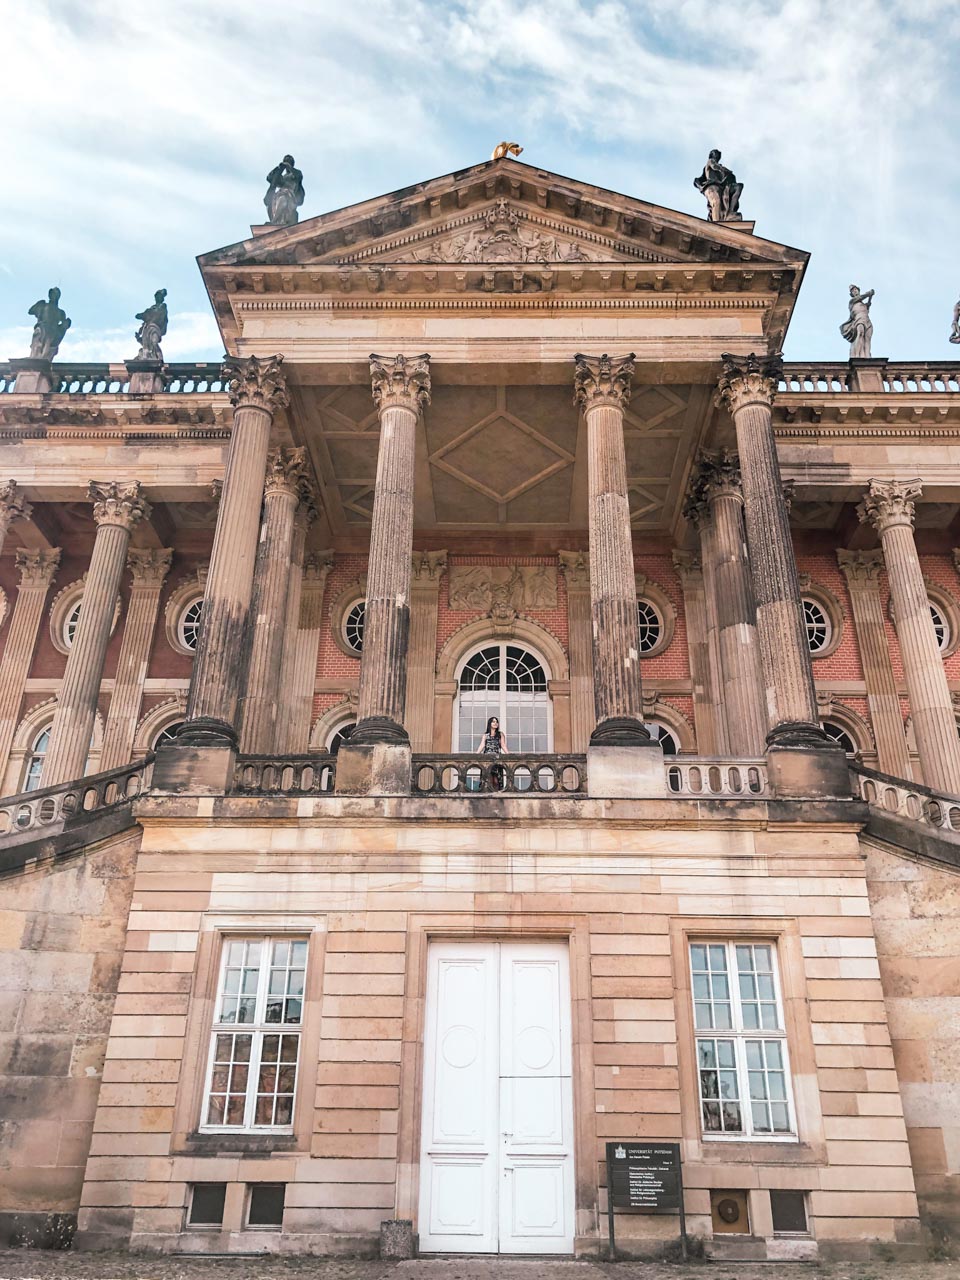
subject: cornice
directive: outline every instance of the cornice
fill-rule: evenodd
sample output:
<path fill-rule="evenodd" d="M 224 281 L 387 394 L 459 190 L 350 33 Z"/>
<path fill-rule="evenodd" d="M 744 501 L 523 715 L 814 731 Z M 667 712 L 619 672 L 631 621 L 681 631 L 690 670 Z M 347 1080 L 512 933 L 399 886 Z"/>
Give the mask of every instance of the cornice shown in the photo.
<path fill-rule="evenodd" d="M 445 310 L 457 311 L 484 310 L 623 310 L 666 311 L 685 310 L 770 310 L 773 298 L 732 294 L 679 295 L 670 291 L 644 297 L 620 296 L 614 298 L 583 295 L 564 297 L 536 295 L 464 296 L 387 297 L 372 295 L 359 298 L 327 297 L 298 298 L 289 295 L 253 298 L 236 297 L 231 300 L 237 312 L 264 313 L 394 310 L 400 311 Z"/>

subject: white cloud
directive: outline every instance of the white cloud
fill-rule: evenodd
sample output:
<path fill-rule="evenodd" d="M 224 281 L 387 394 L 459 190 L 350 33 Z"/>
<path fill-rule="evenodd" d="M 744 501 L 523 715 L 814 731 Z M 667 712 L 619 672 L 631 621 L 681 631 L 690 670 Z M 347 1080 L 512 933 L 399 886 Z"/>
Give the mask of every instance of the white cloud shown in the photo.
<path fill-rule="evenodd" d="M 168 332 L 162 343 L 164 358 L 170 362 L 218 358 L 223 355 L 223 345 L 216 322 L 211 314 L 196 312 L 171 313 Z M 135 320 L 127 329 L 110 328 L 80 332 L 71 329 L 65 337 L 57 357 L 59 362 L 78 362 L 119 363 L 133 358 L 138 350 L 134 336 Z M 0 359 L 28 355 L 32 329 L 31 325 L 0 328 Z"/>

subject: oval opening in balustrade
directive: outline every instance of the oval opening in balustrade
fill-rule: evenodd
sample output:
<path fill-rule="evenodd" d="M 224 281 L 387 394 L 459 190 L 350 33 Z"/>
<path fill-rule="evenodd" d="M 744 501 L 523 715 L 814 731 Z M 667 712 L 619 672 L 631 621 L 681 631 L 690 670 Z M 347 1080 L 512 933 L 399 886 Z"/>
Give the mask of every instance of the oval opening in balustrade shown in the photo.
<path fill-rule="evenodd" d="M 323 793 L 330 792 L 333 790 L 334 782 L 334 771 L 332 767 L 328 765 L 321 768 L 318 790 Z"/>
<path fill-rule="evenodd" d="M 22 804 L 17 808 L 15 821 L 18 828 L 25 829 L 31 825 L 33 816 L 32 807 L 28 804 Z"/>
<path fill-rule="evenodd" d="M 94 787 L 90 787 L 83 793 L 82 806 L 85 811 L 91 811 L 97 808 L 102 800 L 98 788 Z"/>
<path fill-rule="evenodd" d="M 550 766 L 546 765 L 541 765 L 538 771 L 537 778 L 539 790 L 545 792 L 551 792 L 556 789 L 557 781 L 554 769 Z"/>
<path fill-rule="evenodd" d="M 727 779 L 728 789 L 733 793 L 737 794 L 743 792 L 743 780 L 741 772 L 739 768 L 735 766 L 731 766 L 727 771 Z"/>
<path fill-rule="evenodd" d="M 567 764 L 562 770 L 560 778 L 560 785 L 562 789 L 567 792 L 575 792 L 581 790 L 581 778 L 579 770 L 575 766 Z"/>
<path fill-rule="evenodd" d="M 482 790 L 483 786 L 483 772 L 480 766 L 476 765 L 471 765 L 465 770 L 464 779 L 465 790 L 469 792 L 478 792 Z"/>
<path fill-rule="evenodd" d="M 708 772 L 708 789 L 712 794 L 717 794 L 723 792 L 723 782 L 721 770 L 719 766 L 714 765 L 709 767 Z"/>
<path fill-rule="evenodd" d="M 137 773 L 133 773 L 127 777 L 125 785 L 125 794 L 128 799 L 136 796 L 140 793 L 142 784 L 141 774 Z"/>
<path fill-rule="evenodd" d="M 750 766 L 747 772 L 747 785 L 748 789 L 751 793 L 758 794 L 762 792 L 763 788 L 763 780 L 759 769 L 754 766 Z"/>
<path fill-rule="evenodd" d="M 308 764 L 303 767 L 300 774 L 300 778 L 299 787 L 301 791 L 307 792 L 314 789 L 316 774 L 314 767 Z"/>
<path fill-rule="evenodd" d="M 258 785 L 259 771 L 255 766 L 247 765 L 242 769 L 241 776 L 241 785 L 243 789 L 252 791 L 256 790 Z"/>
<path fill-rule="evenodd" d="M 432 790 L 436 784 L 436 773 L 433 767 L 429 765 L 421 765 L 418 769 L 416 777 L 416 787 L 419 791 L 428 792 Z"/>
<path fill-rule="evenodd" d="M 260 778 L 260 790 L 265 791 L 275 789 L 277 785 L 277 775 L 274 766 L 266 764 L 263 768 Z"/>
<path fill-rule="evenodd" d="M 922 805 L 919 796 L 913 793 L 906 795 L 905 806 L 907 816 L 914 820 L 920 820 L 922 816 Z"/>
<path fill-rule="evenodd" d="M 444 791 L 451 792 L 458 790 L 460 785 L 460 774 L 459 769 L 452 765 L 448 765 L 442 769 L 441 776 L 441 786 Z"/>
<path fill-rule="evenodd" d="M 77 811 L 80 803 L 78 794 L 72 791 L 67 793 L 62 797 L 60 807 L 62 815 L 66 818 Z"/>
<path fill-rule="evenodd" d="M 0 835 L 6 834 L 11 830 L 12 824 L 12 818 L 9 810 L 2 810 L 0 813 Z"/>
<path fill-rule="evenodd" d="M 700 767 L 695 766 L 690 768 L 688 775 L 688 790 L 692 793 L 699 793 L 703 791 L 704 787 L 704 780 Z"/>
<path fill-rule="evenodd" d="M 116 782 L 112 781 L 107 784 L 104 793 L 103 803 L 108 806 L 115 804 L 120 797 L 119 789 Z"/>
<path fill-rule="evenodd" d="M 53 821 L 57 815 L 57 806 L 54 797 L 46 797 L 40 803 L 38 807 L 38 817 L 40 822 L 47 823 Z"/>
<path fill-rule="evenodd" d="M 872 805 L 876 804 L 878 794 L 876 786 L 873 781 L 868 780 L 864 780 L 863 785 L 863 796 L 867 803 Z"/>
<path fill-rule="evenodd" d="M 944 813 L 941 804 L 935 800 L 928 800 L 925 806 L 925 814 L 930 824 L 939 827 L 943 825 L 944 821 Z"/>
<path fill-rule="evenodd" d="M 668 789 L 675 793 L 680 793 L 682 789 L 683 778 L 681 769 L 676 765 L 668 767 L 667 777 Z"/>
<path fill-rule="evenodd" d="M 282 770 L 280 777 L 280 789 L 286 792 L 294 789 L 296 784 L 295 781 L 295 772 L 292 765 L 287 765 Z"/>
<path fill-rule="evenodd" d="M 946 825 L 951 829 L 956 830 L 960 829 L 960 807 L 956 806 L 949 806 L 947 810 L 947 821 Z"/>
<path fill-rule="evenodd" d="M 526 765 L 519 765 L 512 770 L 511 780 L 513 785 L 513 789 L 519 792 L 524 792 L 530 790 L 533 782 L 533 778 L 531 770 Z"/>
<path fill-rule="evenodd" d="M 900 798 L 896 789 L 889 787 L 884 789 L 883 798 L 883 807 L 889 811 L 895 813 L 899 810 L 900 804 Z"/>

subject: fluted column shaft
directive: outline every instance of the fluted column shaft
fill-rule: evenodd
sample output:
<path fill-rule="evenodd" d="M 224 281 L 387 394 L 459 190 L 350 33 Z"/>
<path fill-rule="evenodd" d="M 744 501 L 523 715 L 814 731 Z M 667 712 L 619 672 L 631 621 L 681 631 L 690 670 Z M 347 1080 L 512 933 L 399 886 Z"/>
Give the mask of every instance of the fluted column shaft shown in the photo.
<path fill-rule="evenodd" d="M 718 673 L 712 661 L 705 591 L 705 581 L 701 560 L 689 552 L 677 550 L 673 554 L 673 561 L 683 590 L 684 612 L 693 696 L 694 719 L 698 754 L 717 757 L 725 752 L 725 739 L 718 730 L 718 713 L 720 701 L 718 687 Z"/>
<path fill-rule="evenodd" d="M 879 577 L 883 562 L 882 551 L 841 550 L 837 552 L 838 561 L 847 581 L 855 630 L 863 669 L 867 700 L 877 751 L 879 769 L 887 774 L 907 779 L 911 778 L 910 765 L 899 694 L 892 668 L 879 588 Z"/>
<path fill-rule="evenodd" d="M 585 753 L 595 721 L 589 556 L 581 551 L 559 551 L 560 567 L 566 583 L 570 685 L 571 750 L 576 753 Z"/>
<path fill-rule="evenodd" d="M 796 564 L 773 433 L 771 407 L 782 365 L 777 357 L 761 361 L 753 356 L 741 360 L 726 356 L 719 386 L 719 401 L 733 416 L 737 435 L 746 530 L 766 705 L 767 744 L 772 745 L 828 747 L 828 741 L 820 726 Z"/>
<path fill-rule="evenodd" d="M 371 383 L 380 418 L 380 436 L 367 577 L 367 592 L 359 693 L 358 722 L 350 741 L 361 745 L 378 742 L 408 743 L 409 737 L 403 723 L 406 701 L 414 511 L 414 470 L 416 427 L 423 406 L 430 401 L 429 356 L 406 358 L 399 354 L 392 362 L 371 355 Z"/>
<path fill-rule="evenodd" d="M 929 601 L 915 544 L 914 531 L 914 500 L 921 492 L 920 480 L 904 483 L 872 481 L 858 510 L 861 520 L 871 523 L 880 536 L 917 744 L 923 783 L 938 791 L 960 796 L 960 741 L 943 663 L 929 609 Z"/>
<path fill-rule="evenodd" d="M 590 577 L 596 723 L 590 738 L 591 745 L 644 745 L 650 741 L 643 719 L 636 589 L 623 432 L 624 408 L 629 402 L 634 356 L 617 359 L 576 355 L 575 360 L 575 399 L 583 410 L 587 429 Z"/>
<path fill-rule="evenodd" d="M 231 379 L 231 399 L 234 406 L 233 432 L 229 449 L 204 600 L 201 630 L 191 680 L 186 722 L 177 739 L 185 745 L 236 745 L 238 708 L 260 525 L 261 503 L 270 432 L 275 411 L 289 402 L 281 369 L 282 356 L 261 360 L 254 357 L 227 365 L 225 372 Z"/>
<path fill-rule="evenodd" d="M 126 558 L 133 576 L 133 584 L 127 609 L 114 689 L 106 724 L 99 768 L 103 771 L 130 763 L 152 643 L 155 631 L 161 590 L 172 560 L 172 549 L 156 550 L 131 550 Z"/>
<path fill-rule="evenodd" d="M 274 750 L 283 651 L 296 511 L 300 500 L 299 489 L 303 482 L 303 449 L 278 449 L 268 459 L 261 530 L 253 587 L 250 631 L 248 637 L 250 652 L 242 717 L 241 750 L 250 753 L 268 753 Z"/>
<path fill-rule="evenodd" d="M 117 597 L 132 530 L 151 510 L 141 497 L 139 481 L 126 486 L 90 484 L 90 492 L 97 529 L 78 623 L 59 693 L 42 780 L 45 787 L 83 777 L 92 735 L 106 654 Z"/>
<path fill-rule="evenodd" d="M 296 642 L 289 675 L 284 674 L 284 684 L 291 686 L 292 708 L 286 739 L 280 741 L 280 749 L 296 752 L 308 751 L 313 718 L 313 707 L 316 682 L 318 655 L 326 581 L 332 565 L 332 556 L 328 553 L 307 558 L 304 567 Z"/>
<path fill-rule="evenodd" d="M 298 711 L 299 693 L 297 682 L 297 668 L 304 580 L 304 571 L 308 526 L 317 514 L 312 501 L 301 492 L 300 502 L 295 514 L 290 556 L 281 666 L 279 699 L 274 738 L 274 749 L 278 751 L 307 750 L 308 742 L 300 749 L 293 746 Z"/>
<path fill-rule="evenodd" d="M 48 551 L 19 550 L 15 561 L 20 572 L 20 582 L 0 666 L 0 781 L 4 778 L 23 700 L 25 685 L 33 658 L 38 633 L 49 588 L 60 562 L 61 551 L 55 548 Z"/>
<path fill-rule="evenodd" d="M 408 663 L 408 680 L 405 719 L 414 752 L 431 752 L 434 748 L 433 738 L 438 614 L 440 582 L 447 565 L 447 552 L 441 551 L 414 552 L 412 563 L 410 639 Z"/>

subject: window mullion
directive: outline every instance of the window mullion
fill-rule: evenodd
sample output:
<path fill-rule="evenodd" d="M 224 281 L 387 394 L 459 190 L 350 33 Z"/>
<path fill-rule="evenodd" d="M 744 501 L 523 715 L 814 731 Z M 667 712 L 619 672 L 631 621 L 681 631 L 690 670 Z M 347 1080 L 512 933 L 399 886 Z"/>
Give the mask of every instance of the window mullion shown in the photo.
<path fill-rule="evenodd" d="M 251 1032 L 252 1038 L 244 1113 L 244 1130 L 251 1130 L 254 1126 L 256 1100 L 257 1094 L 257 1083 L 259 1079 L 263 1034 L 262 1028 L 258 1027 Z"/>
<path fill-rule="evenodd" d="M 734 1044 L 735 1058 L 737 1065 L 737 1073 L 742 1123 L 742 1131 L 744 1136 L 753 1136 L 753 1122 L 749 1083 L 749 1075 L 746 1063 L 745 1038 L 739 1034 L 735 1037 Z"/>

